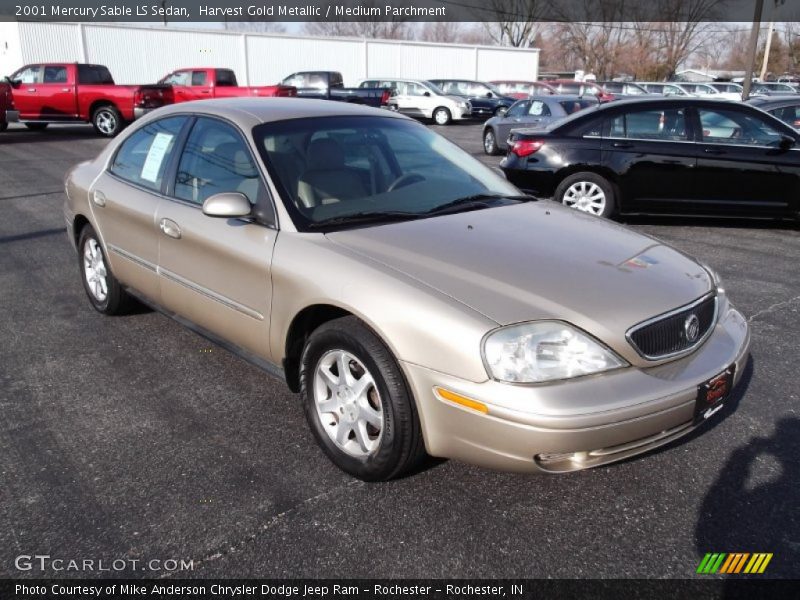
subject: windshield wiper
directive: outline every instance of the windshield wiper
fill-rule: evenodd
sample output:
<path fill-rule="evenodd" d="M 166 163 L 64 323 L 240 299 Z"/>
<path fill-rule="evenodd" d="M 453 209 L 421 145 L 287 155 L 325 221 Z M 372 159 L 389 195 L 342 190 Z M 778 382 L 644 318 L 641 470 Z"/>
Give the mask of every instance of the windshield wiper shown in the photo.
<path fill-rule="evenodd" d="M 393 222 L 416 219 L 420 214 L 400 211 L 368 211 L 366 212 L 359 212 L 347 215 L 335 216 L 308 224 L 308 229 L 319 229 L 333 226 L 382 222 Z"/>
<path fill-rule="evenodd" d="M 486 193 L 482 193 L 459 198 L 426 211 L 423 215 L 430 215 L 447 214 L 453 212 L 461 212 L 467 210 L 476 210 L 484 208 L 490 208 L 492 201 L 503 200 L 511 200 L 520 202 L 535 201 L 536 197 L 525 195 L 513 195 Z"/>

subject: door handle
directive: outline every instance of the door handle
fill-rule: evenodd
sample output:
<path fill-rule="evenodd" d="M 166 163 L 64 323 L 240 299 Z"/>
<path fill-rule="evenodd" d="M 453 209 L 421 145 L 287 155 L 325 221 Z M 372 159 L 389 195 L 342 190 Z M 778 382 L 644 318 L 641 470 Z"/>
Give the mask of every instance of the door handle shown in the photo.
<path fill-rule="evenodd" d="M 618 148 L 625 149 L 634 147 L 632 143 L 622 142 L 614 142 L 612 145 L 613 147 Z"/>
<path fill-rule="evenodd" d="M 71 88 L 62 88 L 61 92 L 70 92 L 71 90 Z"/>
<path fill-rule="evenodd" d="M 200 90 L 200 93 L 205 94 L 209 94 L 210 92 L 210 90 Z"/>
<path fill-rule="evenodd" d="M 27 92 L 35 92 L 38 90 L 35 88 L 28 88 Z"/>
<path fill-rule="evenodd" d="M 171 220 L 166 218 L 162 218 L 159 226 L 162 232 L 166 235 L 175 239 L 181 239 L 181 230 L 177 223 Z"/>
<path fill-rule="evenodd" d="M 99 207 L 105 207 L 107 200 L 105 194 L 101 191 L 95 190 L 92 195 L 92 199 L 93 203 Z"/>
<path fill-rule="evenodd" d="M 721 149 L 715 148 L 705 148 L 703 153 L 710 154 L 719 155 L 727 153 L 725 152 L 727 151 Z"/>

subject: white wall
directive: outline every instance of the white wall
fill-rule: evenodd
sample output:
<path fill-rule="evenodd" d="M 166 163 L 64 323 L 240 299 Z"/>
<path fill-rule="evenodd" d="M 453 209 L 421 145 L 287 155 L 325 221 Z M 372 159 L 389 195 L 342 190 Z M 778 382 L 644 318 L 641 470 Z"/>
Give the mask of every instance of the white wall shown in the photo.
<path fill-rule="evenodd" d="M 0 22 L 0 78 L 10 75 L 24 62 L 21 53 L 19 34 L 19 29 L 17 23 L 11 22 Z"/>
<path fill-rule="evenodd" d="M 291 73 L 302 70 L 332 70 L 342 72 L 346 86 L 366 77 L 393 76 L 414 78 L 535 79 L 538 75 L 539 50 L 448 44 L 344 38 L 319 38 L 285 35 L 96 24 L 44 23 L 0 23 L 0 45 L 7 36 L 9 45 L 0 75 L 8 74 L 27 63 L 52 61 L 89 62 L 107 65 L 118 83 L 153 83 L 169 72 L 180 67 L 207 66 L 233 68 L 242 84 L 263 85 L 276 83 Z"/>

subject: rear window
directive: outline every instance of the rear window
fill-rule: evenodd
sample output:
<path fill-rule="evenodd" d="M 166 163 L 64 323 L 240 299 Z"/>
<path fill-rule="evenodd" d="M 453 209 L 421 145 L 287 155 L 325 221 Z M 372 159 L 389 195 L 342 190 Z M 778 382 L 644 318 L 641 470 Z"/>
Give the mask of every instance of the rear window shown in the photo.
<path fill-rule="evenodd" d="M 237 87 L 237 81 L 235 75 L 232 70 L 222 69 L 218 69 L 216 72 L 216 85 L 224 87 Z M 203 83 L 193 83 L 193 85 L 202 85 L 206 84 L 204 79 Z"/>
<path fill-rule="evenodd" d="M 106 67 L 99 65 L 78 65 L 78 84 L 101 85 L 114 85 L 114 80 L 109 71 Z"/>
<path fill-rule="evenodd" d="M 134 133 L 122 143 L 110 168 L 111 173 L 127 181 L 155 191 L 161 191 L 163 177 L 171 155 L 174 150 L 176 139 L 187 118 L 180 116 L 162 119 L 148 124 Z"/>

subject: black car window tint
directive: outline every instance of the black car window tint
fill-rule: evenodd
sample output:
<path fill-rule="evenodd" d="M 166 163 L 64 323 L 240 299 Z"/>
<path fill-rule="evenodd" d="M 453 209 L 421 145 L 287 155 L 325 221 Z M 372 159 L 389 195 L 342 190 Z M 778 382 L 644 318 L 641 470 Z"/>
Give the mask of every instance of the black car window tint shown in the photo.
<path fill-rule="evenodd" d="M 50 83 L 54 84 L 67 82 L 67 69 L 63 66 L 46 66 L 44 70 L 44 76 L 43 83 Z"/>

